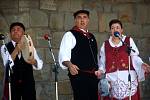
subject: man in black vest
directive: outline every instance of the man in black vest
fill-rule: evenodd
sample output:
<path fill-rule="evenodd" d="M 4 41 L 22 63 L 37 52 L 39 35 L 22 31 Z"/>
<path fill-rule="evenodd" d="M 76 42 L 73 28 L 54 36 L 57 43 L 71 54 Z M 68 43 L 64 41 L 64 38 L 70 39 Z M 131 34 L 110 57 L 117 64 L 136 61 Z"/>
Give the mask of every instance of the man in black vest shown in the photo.
<path fill-rule="evenodd" d="M 10 97 L 9 93 L 11 90 L 11 100 L 36 100 L 35 82 L 34 79 L 33 73 L 33 69 L 41 70 L 39 69 L 41 69 L 43 65 L 43 61 L 39 58 L 36 51 L 34 47 L 33 46 L 34 55 L 33 53 L 33 58 L 28 59 L 28 61 L 25 61 L 23 57 L 21 52 L 24 47 L 25 47 L 23 42 L 21 42 L 22 35 L 23 36 L 25 33 L 25 28 L 23 24 L 19 22 L 15 22 L 10 25 L 10 35 L 11 41 L 6 44 L 2 45 L 1 49 L 1 53 L 3 61 L 5 68 L 5 76 L 4 87 L 3 96 L 2 100 L 8 100 Z M 10 63 L 9 62 L 11 56 L 11 59 L 14 64 L 12 67 L 10 67 Z M 9 68 L 11 68 L 10 80 L 8 78 Z M 11 84 L 11 89 L 8 89 L 8 84 L 9 80 Z"/>
<path fill-rule="evenodd" d="M 70 79 L 71 85 L 73 90 L 74 100 L 98 100 L 98 80 L 96 76 L 95 77 L 95 72 L 98 68 L 97 63 L 97 43 L 95 38 L 94 35 L 89 32 L 88 31 L 87 26 L 88 28 L 89 18 L 89 11 L 85 10 L 80 10 L 74 13 L 75 26 L 74 24 L 74 26 L 70 31 L 66 32 L 62 39 L 59 52 L 59 62 L 60 66 L 64 69 L 68 69 L 68 75 Z"/>

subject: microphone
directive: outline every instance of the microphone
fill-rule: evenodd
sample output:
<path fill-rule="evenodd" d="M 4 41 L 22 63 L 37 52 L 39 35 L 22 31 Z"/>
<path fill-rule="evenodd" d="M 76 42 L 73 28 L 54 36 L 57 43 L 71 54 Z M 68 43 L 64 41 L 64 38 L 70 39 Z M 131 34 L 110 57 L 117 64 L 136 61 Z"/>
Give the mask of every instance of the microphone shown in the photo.
<path fill-rule="evenodd" d="M 52 45 L 51 44 L 50 38 L 51 39 L 48 33 L 46 34 L 44 34 L 44 39 L 47 40 L 48 40 L 49 48 L 51 52 Z"/>
<path fill-rule="evenodd" d="M 115 37 L 119 37 L 120 39 L 120 33 L 117 31 L 115 31 L 114 34 Z"/>
<path fill-rule="evenodd" d="M 44 34 L 44 39 L 49 41 L 51 39 L 49 35 L 50 34 Z"/>
<path fill-rule="evenodd" d="M 5 38 L 6 37 L 2 34 L 0 34 L 0 40 L 4 40 Z"/>
<path fill-rule="evenodd" d="M 117 31 L 115 31 L 114 34 L 114 36 L 120 38 L 118 39 L 122 42 L 123 46 L 125 44 L 124 41 L 123 41 L 121 36 L 119 32 Z"/>

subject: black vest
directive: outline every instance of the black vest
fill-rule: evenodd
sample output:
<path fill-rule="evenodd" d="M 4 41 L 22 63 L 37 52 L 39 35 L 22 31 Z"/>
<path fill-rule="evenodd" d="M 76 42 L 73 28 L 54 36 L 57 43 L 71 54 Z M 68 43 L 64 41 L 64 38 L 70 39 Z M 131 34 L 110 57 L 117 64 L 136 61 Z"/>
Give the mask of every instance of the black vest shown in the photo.
<path fill-rule="evenodd" d="M 74 30 L 70 30 L 75 37 L 76 39 L 76 44 L 74 48 L 72 49 L 71 54 L 71 62 L 76 65 L 82 70 L 87 70 L 95 68 L 97 69 L 98 68 L 97 63 L 97 43 L 95 38 L 93 34 L 90 33 L 90 38 L 88 39 L 85 35 L 84 37 L 83 33 L 80 33 Z"/>
<path fill-rule="evenodd" d="M 19 56 L 17 56 L 14 61 L 14 66 L 12 67 L 11 80 L 15 82 L 22 80 L 20 81 L 25 82 L 29 82 L 34 81 L 33 73 L 33 69 L 31 64 L 26 63 L 22 56 L 21 56 L 20 60 L 18 57 Z M 6 46 L 10 54 L 13 52 L 14 48 L 13 44 L 11 43 L 13 42 L 10 42 L 6 44 Z M 8 65 L 7 63 L 6 70 L 6 81 L 8 78 Z"/>

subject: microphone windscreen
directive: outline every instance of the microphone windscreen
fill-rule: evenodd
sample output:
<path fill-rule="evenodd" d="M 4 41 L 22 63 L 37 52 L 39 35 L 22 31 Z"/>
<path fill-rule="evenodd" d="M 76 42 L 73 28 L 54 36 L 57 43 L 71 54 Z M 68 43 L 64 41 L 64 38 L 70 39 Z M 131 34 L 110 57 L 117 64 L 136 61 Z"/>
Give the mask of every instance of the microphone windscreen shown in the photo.
<path fill-rule="evenodd" d="M 48 34 L 44 34 L 44 38 L 45 40 L 49 40 L 49 35 Z"/>
<path fill-rule="evenodd" d="M 121 36 L 120 35 L 120 33 L 116 31 L 115 33 L 114 31 L 114 36 L 117 37 Z"/>
<path fill-rule="evenodd" d="M 2 34 L 0 34 L 0 40 L 4 40 L 5 38 L 6 37 Z"/>

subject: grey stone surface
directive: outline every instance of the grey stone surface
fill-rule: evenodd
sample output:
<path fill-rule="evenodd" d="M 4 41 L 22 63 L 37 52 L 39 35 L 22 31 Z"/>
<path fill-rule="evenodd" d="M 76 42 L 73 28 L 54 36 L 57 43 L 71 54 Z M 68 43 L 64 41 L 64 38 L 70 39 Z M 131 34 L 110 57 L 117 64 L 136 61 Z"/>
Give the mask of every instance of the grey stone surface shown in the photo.
<path fill-rule="evenodd" d="M 71 0 L 59 0 L 58 4 L 57 2 L 58 11 L 64 12 L 69 11 L 70 11 L 71 7 L 70 9 L 70 4 Z"/>
<path fill-rule="evenodd" d="M 99 21 L 98 19 L 99 23 L 99 32 L 109 32 L 110 30 L 109 26 L 108 25 L 110 20 L 112 19 L 116 19 L 117 18 L 117 14 L 115 13 L 99 13 Z"/>
<path fill-rule="evenodd" d="M 135 19 L 135 23 L 141 24 L 145 24 L 147 20 L 148 14 L 148 12 L 149 6 L 148 6 L 144 4 L 138 4 L 136 7 Z M 144 15 L 144 16 L 143 17 L 143 15 Z"/>
<path fill-rule="evenodd" d="M 49 49 L 48 41 L 43 38 L 44 34 L 48 33 L 51 39 L 52 48 L 57 64 L 58 62 L 58 56 L 59 48 L 62 37 L 66 31 L 70 29 L 74 24 L 73 12 L 79 9 L 86 9 L 90 11 L 90 20 L 89 31 L 95 35 L 98 45 L 98 49 L 105 40 L 109 37 L 110 31 L 108 24 L 111 19 L 116 18 L 120 19 L 123 23 L 124 29 L 124 33 L 129 36 L 133 37 L 134 40 L 140 52 L 140 56 L 141 56 L 144 62 L 150 63 L 149 59 L 150 55 L 150 45 L 149 47 L 150 41 L 150 32 L 149 34 L 150 26 L 150 0 L 0 0 L 0 33 L 3 33 L 8 37 L 4 40 L 9 41 L 9 25 L 13 22 L 17 21 L 21 22 L 25 25 L 26 29 L 26 33 L 31 36 L 35 47 L 40 57 L 44 61 L 44 65 L 42 70 L 35 70 L 34 73 L 36 84 L 37 100 L 55 100 L 55 74 L 52 70 L 55 68 L 53 59 L 51 53 Z M 59 100 L 73 100 L 72 90 L 69 79 L 67 73 L 69 72 L 66 70 L 62 70 L 58 64 L 58 88 Z M 145 81 L 141 83 L 140 88 L 141 92 L 142 100 L 150 100 L 150 80 L 149 75 Z M 4 71 L 2 64 L 2 60 L 0 56 L 0 96 L 2 96 L 2 86 Z M 0 40 L 0 46 L 2 43 Z"/>
<path fill-rule="evenodd" d="M 53 32 L 52 39 L 52 43 L 53 47 L 58 48 L 60 47 L 60 45 L 62 38 L 65 33 L 63 30 L 62 32 L 56 31 L 58 32 Z"/>
<path fill-rule="evenodd" d="M 49 19 L 49 23 L 51 30 L 63 30 L 64 26 L 64 13 L 60 13 L 62 12 L 58 13 L 53 13 L 51 14 Z"/>
<path fill-rule="evenodd" d="M 71 13 L 65 13 L 65 17 L 64 22 L 65 20 L 64 25 L 64 29 L 67 30 L 71 29 L 72 28 L 74 24 L 73 19 L 74 21 L 73 14 Z"/>
<path fill-rule="evenodd" d="M 31 9 L 35 8 L 38 8 L 39 6 L 39 2 L 36 0 L 19 0 L 19 8 L 33 8 Z M 43 0 L 43 1 L 44 1 L 45 0 Z"/>
<path fill-rule="evenodd" d="M 89 29 L 90 30 L 94 31 L 98 31 L 98 15 L 97 11 L 93 10 L 92 12 L 91 10 L 90 16 Z"/>
<path fill-rule="evenodd" d="M 32 27 L 39 27 L 37 26 L 42 27 L 47 27 L 48 25 L 48 17 L 46 13 L 40 10 L 34 9 L 30 11 L 30 23 Z"/>
<path fill-rule="evenodd" d="M 50 10 L 54 10 L 55 11 L 57 6 L 56 1 L 57 0 L 40 0 L 40 9 Z"/>
<path fill-rule="evenodd" d="M 134 37 L 143 37 L 142 30 L 142 25 L 130 23 L 125 23 L 123 24 L 124 28 L 124 34 L 127 35 Z"/>
<path fill-rule="evenodd" d="M 0 33 L 6 34 L 4 33 L 6 33 L 8 29 L 8 25 L 6 20 L 4 16 L 0 15 Z"/>
<path fill-rule="evenodd" d="M 70 11 L 74 11 L 73 12 L 77 10 L 82 9 L 82 5 L 83 3 L 82 2 L 84 1 L 80 0 L 70 0 Z"/>

